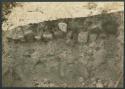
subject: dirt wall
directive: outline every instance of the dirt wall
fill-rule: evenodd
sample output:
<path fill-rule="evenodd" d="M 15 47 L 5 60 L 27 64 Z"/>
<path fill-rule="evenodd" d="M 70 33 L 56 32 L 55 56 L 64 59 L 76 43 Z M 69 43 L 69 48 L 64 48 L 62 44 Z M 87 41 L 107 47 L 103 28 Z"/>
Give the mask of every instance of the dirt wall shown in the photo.
<path fill-rule="evenodd" d="M 123 39 L 124 37 L 123 12 L 116 12 L 109 14 L 104 14 L 88 17 L 59 19 L 57 20 L 48 21 L 32 24 L 17 27 L 9 31 L 3 31 L 3 74 L 2 72 L 3 80 L 3 86 L 7 86 L 30 87 L 86 87 L 118 87 L 119 78 L 123 72 Z M 62 30 L 60 26 L 59 28 L 59 23 L 62 23 Z"/>

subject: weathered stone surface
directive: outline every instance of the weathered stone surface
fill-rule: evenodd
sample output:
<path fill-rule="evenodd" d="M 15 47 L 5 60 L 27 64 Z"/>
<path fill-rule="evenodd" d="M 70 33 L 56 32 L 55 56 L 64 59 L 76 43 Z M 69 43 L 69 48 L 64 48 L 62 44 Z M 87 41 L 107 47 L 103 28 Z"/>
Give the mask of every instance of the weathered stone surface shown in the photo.
<path fill-rule="evenodd" d="M 89 41 L 91 42 L 96 40 L 97 38 L 97 34 L 89 34 Z"/>
<path fill-rule="evenodd" d="M 54 36 L 50 33 L 43 33 L 43 38 L 46 40 L 51 40 L 53 37 Z"/>
<path fill-rule="evenodd" d="M 86 43 L 88 40 L 88 32 L 80 32 L 78 35 L 78 42 L 82 43 Z"/>
<path fill-rule="evenodd" d="M 63 22 L 59 22 L 61 23 L 58 23 L 59 29 L 63 32 L 67 32 L 67 24 Z"/>
<path fill-rule="evenodd" d="M 35 36 L 35 38 L 36 40 L 40 40 L 41 38 L 41 36 Z"/>

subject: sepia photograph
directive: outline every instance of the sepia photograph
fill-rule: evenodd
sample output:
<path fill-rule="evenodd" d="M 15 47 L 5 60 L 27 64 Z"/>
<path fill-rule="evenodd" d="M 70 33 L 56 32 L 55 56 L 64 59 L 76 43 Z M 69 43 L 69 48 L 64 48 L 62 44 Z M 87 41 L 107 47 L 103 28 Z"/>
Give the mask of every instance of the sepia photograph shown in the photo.
<path fill-rule="evenodd" d="M 123 88 L 124 84 L 124 37 L 124 2 L 103 2 L 98 2 L 2 2 L 2 87 L 46 87 L 53 88 L 51 87 L 72 88 Z"/>

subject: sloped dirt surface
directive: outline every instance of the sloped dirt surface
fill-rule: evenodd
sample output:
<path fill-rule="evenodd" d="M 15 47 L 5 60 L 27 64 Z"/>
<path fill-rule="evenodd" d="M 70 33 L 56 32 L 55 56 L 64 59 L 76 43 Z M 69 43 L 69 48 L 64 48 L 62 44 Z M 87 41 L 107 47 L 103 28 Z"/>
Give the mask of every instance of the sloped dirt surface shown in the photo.
<path fill-rule="evenodd" d="M 114 13 L 108 14 L 103 14 L 95 16 L 83 18 L 77 18 L 61 19 L 33 24 L 22 26 L 17 27 L 8 32 L 3 31 L 3 69 L 2 75 L 3 81 L 3 86 L 24 87 L 123 87 L 122 81 L 123 77 L 123 45 L 124 31 L 123 16 L 123 12 L 118 12 Z M 58 23 L 63 23 L 62 28 L 58 26 Z"/>

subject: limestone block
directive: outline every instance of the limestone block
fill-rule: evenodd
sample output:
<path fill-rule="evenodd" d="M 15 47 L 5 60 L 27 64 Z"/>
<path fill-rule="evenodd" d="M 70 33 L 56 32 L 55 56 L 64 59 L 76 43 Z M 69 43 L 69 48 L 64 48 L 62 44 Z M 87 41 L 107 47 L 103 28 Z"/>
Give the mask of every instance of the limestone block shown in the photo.
<path fill-rule="evenodd" d="M 67 32 L 67 24 L 63 22 L 59 22 L 61 23 L 58 23 L 59 29 L 63 32 Z"/>

